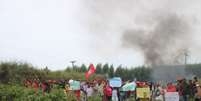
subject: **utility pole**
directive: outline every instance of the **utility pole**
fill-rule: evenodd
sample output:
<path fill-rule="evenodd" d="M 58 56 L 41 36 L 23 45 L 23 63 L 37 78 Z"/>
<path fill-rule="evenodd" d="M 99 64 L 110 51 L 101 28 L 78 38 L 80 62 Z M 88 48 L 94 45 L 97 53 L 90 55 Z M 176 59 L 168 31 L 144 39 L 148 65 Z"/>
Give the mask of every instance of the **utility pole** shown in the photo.
<path fill-rule="evenodd" d="M 74 60 L 69 62 L 71 63 L 73 68 L 76 66 L 74 65 L 76 61 Z"/>
<path fill-rule="evenodd" d="M 186 52 L 185 50 L 184 55 L 184 57 L 185 61 L 184 59 L 185 65 L 187 65 L 187 60 L 189 55 L 187 50 Z"/>

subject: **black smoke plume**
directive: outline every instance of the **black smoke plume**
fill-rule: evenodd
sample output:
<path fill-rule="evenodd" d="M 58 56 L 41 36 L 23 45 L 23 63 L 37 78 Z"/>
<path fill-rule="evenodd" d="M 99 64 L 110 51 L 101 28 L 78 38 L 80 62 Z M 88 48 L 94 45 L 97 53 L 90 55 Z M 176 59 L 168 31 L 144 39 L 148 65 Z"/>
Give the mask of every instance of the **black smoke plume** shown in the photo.
<path fill-rule="evenodd" d="M 189 21 L 183 17 L 176 14 L 169 14 L 161 16 L 155 18 L 153 22 L 154 22 L 153 26 L 149 27 L 153 29 L 129 29 L 125 31 L 124 32 L 122 38 L 123 46 L 139 50 L 144 55 L 145 63 L 145 64 L 150 65 L 158 65 L 171 64 L 175 64 L 176 56 L 181 50 L 188 49 L 189 47 L 189 43 L 191 39 L 189 36 L 191 33 L 191 29 L 189 23 Z"/>

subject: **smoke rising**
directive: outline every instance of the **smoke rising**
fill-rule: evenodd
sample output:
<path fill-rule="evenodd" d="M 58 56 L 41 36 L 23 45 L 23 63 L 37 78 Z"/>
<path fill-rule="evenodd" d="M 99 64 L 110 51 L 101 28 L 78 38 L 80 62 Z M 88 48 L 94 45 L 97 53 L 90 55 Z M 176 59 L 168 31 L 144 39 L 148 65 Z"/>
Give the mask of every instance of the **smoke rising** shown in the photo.
<path fill-rule="evenodd" d="M 191 38 L 189 37 L 191 30 L 190 26 L 187 20 L 175 14 L 168 14 L 168 15 L 157 17 L 157 19 L 154 19 L 155 24 L 153 28 L 154 29 L 149 30 L 143 29 L 134 29 L 126 30 L 123 34 L 122 41 L 125 46 L 140 50 L 143 54 L 145 59 L 145 63 L 149 65 L 166 64 L 174 64 L 175 60 L 176 57 L 173 57 L 178 51 L 189 48 L 188 44 L 190 43 Z"/>
<path fill-rule="evenodd" d="M 184 60 L 180 61 L 181 58 L 184 59 L 184 55 L 183 52 L 193 47 L 196 49 L 192 43 L 193 39 L 193 23 L 192 25 L 194 19 L 189 19 L 189 15 L 191 16 L 190 12 L 195 11 L 190 7 L 198 4 L 198 2 L 194 2 L 186 0 L 176 0 L 172 1 L 168 0 L 149 0 L 151 1 L 143 0 L 98 0 L 96 1 L 92 0 L 88 0 L 84 3 L 87 9 L 87 20 L 88 26 L 90 30 L 96 38 L 98 37 L 101 41 L 103 45 L 101 48 L 107 49 L 108 52 L 110 48 L 117 48 L 113 46 L 116 43 L 120 47 L 124 49 L 131 49 L 135 52 L 139 52 L 143 55 L 144 59 L 144 63 L 148 65 L 183 64 Z M 119 54 L 115 51 L 112 51 L 112 53 Z M 113 50 L 119 50 L 118 48 Z M 97 43 L 95 46 L 98 47 Z"/>

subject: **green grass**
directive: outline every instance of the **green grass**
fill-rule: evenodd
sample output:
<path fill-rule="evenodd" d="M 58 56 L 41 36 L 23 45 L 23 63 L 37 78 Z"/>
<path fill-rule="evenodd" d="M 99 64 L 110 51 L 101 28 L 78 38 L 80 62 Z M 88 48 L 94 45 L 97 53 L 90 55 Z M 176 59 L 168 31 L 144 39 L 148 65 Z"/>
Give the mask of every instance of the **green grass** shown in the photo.
<path fill-rule="evenodd" d="M 39 90 L 37 94 L 35 93 L 34 89 L 30 88 L 26 88 L 22 86 L 16 85 L 0 85 L 0 95 L 4 95 L 4 97 L 7 96 L 12 96 L 14 101 L 67 101 L 67 98 L 65 94 L 64 94 L 62 89 L 53 89 L 51 93 L 49 94 L 47 94 L 43 95 L 41 90 Z"/>
<path fill-rule="evenodd" d="M 34 89 L 30 88 L 28 88 L 18 85 L 4 85 L 0 84 L 0 95 L 4 95 L 3 98 L 4 100 L 6 96 L 12 96 L 13 100 L 16 101 L 76 101 L 75 96 L 73 94 L 67 95 L 64 93 L 63 89 L 57 89 L 59 88 L 52 89 L 51 93 L 43 95 L 41 90 L 39 90 L 37 94 L 35 93 Z M 88 101 L 101 101 L 101 98 L 97 96 L 92 96 L 94 97 L 90 97 L 89 96 Z"/>
<path fill-rule="evenodd" d="M 63 89 L 56 87 L 55 88 L 51 90 L 50 94 L 47 94 L 43 95 L 41 90 L 38 91 L 37 94 L 35 92 L 33 88 L 27 88 L 23 86 L 19 85 L 7 85 L 3 84 L 5 85 L 0 84 L 0 95 L 6 95 L 11 96 L 13 97 L 13 101 L 76 101 L 76 99 L 74 95 L 72 94 L 74 93 L 70 93 L 67 95 L 65 94 Z M 88 98 L 88 101 L 102 101 L 101 97 L 100 97 L 96 95 L 93 96 Z M 126 100 L 129 101 L 135 101 L 133 96 Z M 4 96 L 2 101 L 5 101 L 5 96 Z"/>

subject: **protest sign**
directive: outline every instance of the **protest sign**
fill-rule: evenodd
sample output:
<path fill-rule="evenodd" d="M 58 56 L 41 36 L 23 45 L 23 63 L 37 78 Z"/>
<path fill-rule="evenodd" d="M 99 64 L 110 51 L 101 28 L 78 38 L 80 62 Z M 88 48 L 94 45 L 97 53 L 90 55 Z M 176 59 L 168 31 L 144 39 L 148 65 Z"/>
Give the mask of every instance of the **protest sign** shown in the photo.
<path fill-rule="evenodd" d="M 124 91 L 135 91 L 136 85 L 136 83 L 134 82 L 126 84 L 122 87 L 123 92 Z"/>
<path fill-rule="evenodd" d="M 147 88 L 137 88 L 137 98 L 150 98 L 151 94 L 150 92 L 150 88 L 146 87 Z"/>
<path fill-rule="evenodd" d="M 69 82 L 70 86 L 70 90 L 80 90 L 80 82 L 78 81 L 71 80 L 73 81 Z"/>
<path fill-rule="evenodd" d="M 112 87 L 121 87 L 122 83 L 122 81 L 120 77 L 115 77 L 109 80 L 109 85 Z"/>
<path fill-rule="evenodd" d="M 165 95 L 165 101 L 179 101 L 179 96 L 178 92 L 166 92 Z"/>

